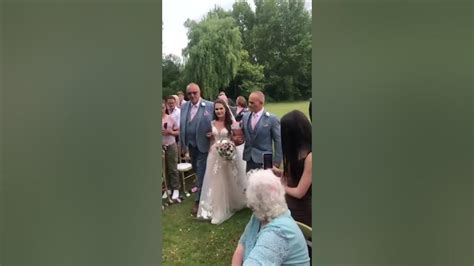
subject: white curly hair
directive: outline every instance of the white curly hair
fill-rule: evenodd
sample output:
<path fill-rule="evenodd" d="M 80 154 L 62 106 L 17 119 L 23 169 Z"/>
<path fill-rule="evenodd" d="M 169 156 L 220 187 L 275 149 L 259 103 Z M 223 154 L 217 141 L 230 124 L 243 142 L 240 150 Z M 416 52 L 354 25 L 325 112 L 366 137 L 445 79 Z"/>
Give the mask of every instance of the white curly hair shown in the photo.
<path fill-rule="evenodd" d="M 257 170 L 253 170 L 248 173 L 248 179 L 246 191 L 247 206 L 252 209 L 255 216 L 260 220 L 269 222 L 283 213 L 288 210 L 287 204 L 285 198 L 285 190 L 279 178 L 275 176 L 271 169 L 264 170 L 259 169 Z"/>

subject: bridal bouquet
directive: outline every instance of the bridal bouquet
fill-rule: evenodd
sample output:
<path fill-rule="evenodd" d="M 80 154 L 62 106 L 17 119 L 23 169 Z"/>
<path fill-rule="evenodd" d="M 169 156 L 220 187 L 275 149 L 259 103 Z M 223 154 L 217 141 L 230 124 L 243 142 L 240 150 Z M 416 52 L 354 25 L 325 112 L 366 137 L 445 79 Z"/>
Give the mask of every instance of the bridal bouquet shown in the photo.
<path fill-rule="evenodd" d="M 216 148 L 219 155 L 223 158 L 227 160 L 233 160 L 235 157 L 236 151 L 236 147 L 234 143 L 233 142 L 226 139 L 222 139 L 224 140 L 219 140 L 216 144 Z"/>

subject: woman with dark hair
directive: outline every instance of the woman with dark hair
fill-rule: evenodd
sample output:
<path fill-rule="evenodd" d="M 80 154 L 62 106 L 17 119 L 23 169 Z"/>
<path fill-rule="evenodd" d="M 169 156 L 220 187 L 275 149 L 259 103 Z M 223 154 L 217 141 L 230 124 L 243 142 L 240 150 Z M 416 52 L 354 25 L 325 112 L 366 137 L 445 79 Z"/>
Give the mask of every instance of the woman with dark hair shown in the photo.
<path fill-rule="evenodd" d="M 311 227 L 312 223 L 311 201 L 312 195 L 311 191 L 312 179 L 312 139 L 311 141 L 312 131 L 311 124 L 307 117 L 300 111 L 295 110 L 288 113 L 281 118 L 281 133 L 283 157 L 283 171 L 274 167 L 274 173 L 282 177 L 282 181 L 285 187 L 286 199 L 288 206 L 294 219 Z"/>
<path fill-rule="evenodd" d="M 236 100 L 236 118 L 235 116 L 236 121 L 241 121 L 242 118 L 244 113 L 247 111 L 248 111 L 246 99 L 242 96 L 238 96 Z"/>
<path fill-rule="evenodd" d="M 232 127 L 235 122 L 228 105 L 223 99 L 217 99 L 214 103 L 214 111 L 212 125 L 212 132 L 208 133 L 207 137 L 211 138 L 211 144 L 207 161 L 207 165 L 202 188 L 197 217 L 203 219 L 210 219 L 212 224 L 219 224 L 227 220 L 237 211 L 243 208 L 246 204 L 244 191 L 246 176 L 246 165 L 238 151 L 235 147 L 234 151 L 235 157 L 232 159 L 225 158 L 218 153 L 217 148 L 220 142 L 232 142 Z"/>

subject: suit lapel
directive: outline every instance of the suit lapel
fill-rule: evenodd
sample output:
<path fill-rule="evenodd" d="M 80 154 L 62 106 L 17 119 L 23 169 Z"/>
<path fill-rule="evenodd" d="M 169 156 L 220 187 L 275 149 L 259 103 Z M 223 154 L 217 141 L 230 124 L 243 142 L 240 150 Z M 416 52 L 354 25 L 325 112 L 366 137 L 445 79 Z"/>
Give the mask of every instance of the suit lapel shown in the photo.
<path fill-rule="evenodd" d="M 250 121 L 249 117 L 250 117 L 249 113 L 245 113 L 247 114 L 244 114 L 243 119 L 243 124 L 246 130 L 249 134 L 249 136 L 251 136 L 251 132 L 252 128 L 251 130 L 251 125 L 249 125 L 249 119 Z"/>
<path fill-rule="evenodd" d="M 189 113 L 189 101 L 185 103 L 184 106 L 183 110 L 180 111 L 184 112 L 184 119 L 182 119 L 180 120 L 184 122 L 179 123 L 181 124 L 180 126 L 185 133 L 186 131 L 186 124 L 188 123 Z M 183 117 L 183 115 L 180 116 Z"/>

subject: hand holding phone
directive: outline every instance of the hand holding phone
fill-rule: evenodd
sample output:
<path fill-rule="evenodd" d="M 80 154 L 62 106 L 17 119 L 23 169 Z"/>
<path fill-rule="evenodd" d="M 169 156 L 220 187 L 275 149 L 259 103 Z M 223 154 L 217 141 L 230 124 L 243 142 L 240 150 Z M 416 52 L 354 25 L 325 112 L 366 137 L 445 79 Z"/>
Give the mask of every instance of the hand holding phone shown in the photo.
<path fill-rule="evenodd" d="M 263 168 L 266 169 L 272 169 L 273 167 L 273 154 L 271 153 L 264 153 L 263 156 Z"/>

